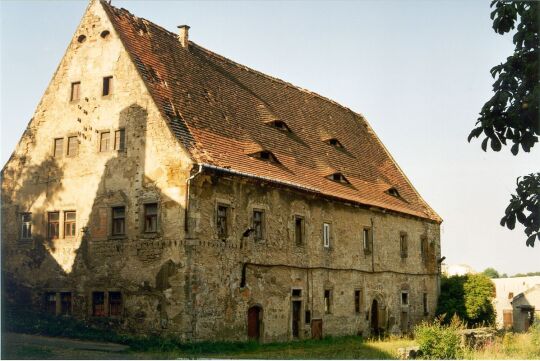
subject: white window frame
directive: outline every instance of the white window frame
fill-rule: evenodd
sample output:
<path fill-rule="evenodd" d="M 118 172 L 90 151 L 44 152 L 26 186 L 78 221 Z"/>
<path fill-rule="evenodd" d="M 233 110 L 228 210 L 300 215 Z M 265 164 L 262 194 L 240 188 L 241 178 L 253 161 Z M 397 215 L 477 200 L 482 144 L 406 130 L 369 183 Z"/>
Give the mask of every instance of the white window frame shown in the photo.
<path fill-rule="evenodd" d="M 20 239 L 25 240 L 33 239 L 32 238 L 32 213 L 30 212 L 25 212 L 20 214 L 21 224 L 21 230 Z M 25 216 L 29 216 L 29 220 L 27 221 L 24 220 Z"/>
<path fill-rule="evenodd" d="M 330 223 L 325 223 L 327 222 L 323 223 L 323 244 L 325 248 L 330 248 L 330 242 L 331 234 L 330 236 L 331 227 Z"/>

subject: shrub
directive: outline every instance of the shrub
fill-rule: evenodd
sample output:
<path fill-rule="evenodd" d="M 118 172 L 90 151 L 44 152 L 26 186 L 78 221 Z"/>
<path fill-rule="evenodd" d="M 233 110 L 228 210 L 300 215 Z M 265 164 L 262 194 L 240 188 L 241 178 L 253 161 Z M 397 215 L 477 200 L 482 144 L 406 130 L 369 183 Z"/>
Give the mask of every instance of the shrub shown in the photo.
<path fill-rule="evenodd" d="M 422 357 L 426 359 L 459 359 L 464 357 L 464 350 L 461 344 L 461 339 L 460 330 L 464 328 L 458 318 L 454 318 L 449 325 L 443 325 L 440 318 L 432 323 L 424 322 L 417 326 L 414 331 L 416 340 L 419 344 L 419 350 Z"/>
<path fill-rule="evenodd" d="M 536 320 L 533 324 L 529 329 L 529 331 L 531 335 L 531 342 L 535 349 L 536 353 L 536 355 L 540 356 L 540 320 Z"/>

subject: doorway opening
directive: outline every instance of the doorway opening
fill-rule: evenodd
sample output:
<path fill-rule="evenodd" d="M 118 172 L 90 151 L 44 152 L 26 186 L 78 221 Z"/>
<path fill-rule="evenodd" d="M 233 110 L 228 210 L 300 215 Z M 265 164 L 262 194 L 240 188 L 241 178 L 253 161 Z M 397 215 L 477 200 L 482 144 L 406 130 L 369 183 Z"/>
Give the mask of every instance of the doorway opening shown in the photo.
<path fill-rule="evenodd" d="M 248 309 L 248 339 L 253 340 L 259 341 L 261 337 L 262 310 L 260 306 L 255 305 Z"/>

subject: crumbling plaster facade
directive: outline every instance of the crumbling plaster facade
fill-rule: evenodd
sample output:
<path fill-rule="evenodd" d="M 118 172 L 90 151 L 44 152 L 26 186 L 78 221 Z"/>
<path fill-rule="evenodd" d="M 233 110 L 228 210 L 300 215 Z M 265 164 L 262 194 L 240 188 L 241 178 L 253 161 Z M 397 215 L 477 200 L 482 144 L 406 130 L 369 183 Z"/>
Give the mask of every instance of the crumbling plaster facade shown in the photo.
<path fill-rule="evenodd" d="M 167 126 L 132 61 L 98 1 L 92 1 L 27 129 L 2 174 L 2 268 L 8 283 L 31 290 L 28 302 L 41 306 L 45 292 L 71 292 L 74 317 L 92 320 L 92 291 L 119 291 L 122 295 L 122 314 L 113 319 L 117 327 L 136 332 L 170 333 L 186 340 L 245 340 L 248 336 L 248 308 L 260 307 L 259 337 L 262 342 L 293 339 L 293 301 L 300 305 L 298 338 L 311 337 L 311 327 L 305 319 L 322 320 L 323 335 L 369 334 L 374 327 L 372 318 L 377 317 L 377 327 L 386 331 L 409 330 L 411 325 L 434 314 L 438 293 L 440 242 L 439 224 L 429 220 L 325 198 L 309 192 L 258 179 L 250 179 L 223 169 L 198 168 Z M 50 240 L 47 236 L 47 212 L 76 211 L 76 237 L 62 237 L 62 219 L 60 223 L 60 237 Z M 125 150 L 100 152 L 99 138 L 102 131 L 125 129 Z M 78 155 L 54 157 L 54 138 L 76 135 L 78 140 Z M 143 204 L 158 203 L 158 231 L 150 234 L 144 233 Z M 126 206 L 125 235 L 118 237 L 111 235 L 111 207 Z M 264 209 L 264 236 L 261 241 L 242 234 L 252 225 L 252 209 Z M 228 235 L 224 240 L 217 236 L 216 211 L 218 203 L 228 205 Z M 32 213 L 32 240 L 21 240 L 21 212 Z M 294 216 L 302 216 L 305 221 L 304 243 L 296 245 Z M 372 253 L 366 254 L 362 247 L 363 227 L 372 229 Z M 102 96 L 102 78 L 113 75 L 112 95 Z M 399 237 L 405 231 L 408 239 L 408 257 L 401 258 Z M 330 248 L 323 247 L 323 222 L 331 225 Z M 70 102 L 70 84 L 80 82 L 80 100 Z M 330 311 L 325 313 L 324 290 L 331 290 Z M 421 255 L 420 237 L 428 239 L 427 253 Z M 5 289 L 6 297 L 18 298 L 16 289 Z M 355 307 L 355 290 L 360 292 L 360 312 Z M 403 305 L 402 290 L 409 295 L 407 305 Z M 376 317 L 372 310 L 373 300 L 377 301 Z M 86 34 L 86 39 L 80 43 L 77 34 Z M 292 289 L 302 290 L 293 296 Z"/>

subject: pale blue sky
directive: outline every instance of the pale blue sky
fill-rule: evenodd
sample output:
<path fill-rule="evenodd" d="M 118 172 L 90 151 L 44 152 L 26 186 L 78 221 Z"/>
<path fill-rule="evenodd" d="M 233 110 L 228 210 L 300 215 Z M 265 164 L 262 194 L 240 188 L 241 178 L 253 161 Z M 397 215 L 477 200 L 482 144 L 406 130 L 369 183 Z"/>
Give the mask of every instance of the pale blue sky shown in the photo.
<path fill-rule="evenodd" d="M 113 0 L 113 5 L 123 7 L 172 31 L 180 24 L 189 24 L 191 40 L 233 60 L 333 99 L 365 116 L 420 193 L 443 218 L 442 235 L 442 252 L 449 263 L 467 263 L 479 271 L 490 266 L 507 273 L 540 271 L 540 243 L 533 249 L 526 247 L 522 230 L 510 231 L 498 225 L 518 176 L 540 170 L 540 145 L 530 153 L 512 157 L 508 151 L 498 153 L 482 153 L 478 141 L 468 145 L 466 138 L 473 126 L 480 108 L 491 95 L 490 68 L 504 60 L 513 50 L 510 36 L 503 37 L 494 33 L 491 27 L 489 0 L 483 1 L 239 1 L 229 2 L 121 1 Z M 0 1 L 1 79 L 1 164 L 5 164 L 34 111 L 73 34 L 86 6 L 86 1 Z"/>

